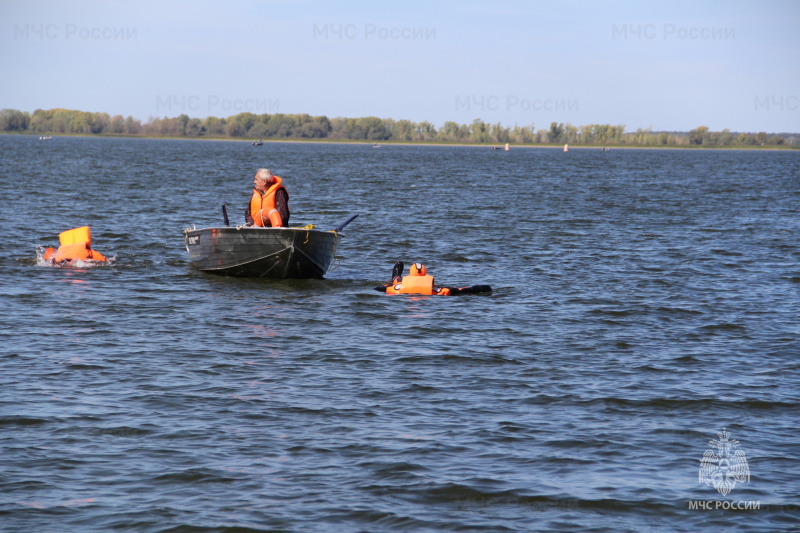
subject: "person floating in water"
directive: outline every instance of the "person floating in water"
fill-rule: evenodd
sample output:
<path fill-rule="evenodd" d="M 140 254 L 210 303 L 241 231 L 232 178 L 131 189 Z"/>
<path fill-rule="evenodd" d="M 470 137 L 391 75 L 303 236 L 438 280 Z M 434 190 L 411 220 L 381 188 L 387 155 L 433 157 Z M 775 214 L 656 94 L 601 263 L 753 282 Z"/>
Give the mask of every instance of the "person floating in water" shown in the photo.
<path fill-rule="evenodd" d="M 245 211 L 245 219 L 247 224 L 254 225 L 258 227 L 287 227 L 289 222 L 290 214 L 288 203 L 289 195 L 280 177 L 273 175 L 269 169 L 261 169 L 255 174 L 254 183 L 254 190 L 248 207 Z"/>
<path fill-rule="evenodd" d="M 422 263 L 413 263 L 410 268 L 408 276 L 403 276 L 404 262 L 396 262 L 392 274 L 392 281 L 387 285 L 374 288 L 375 290 L 389 294 L 411 294 L 434 295 L 452 295 L 482 293 L 493 291 L 489 285 L 477 285 L 469 287 L 436 287 L 433 276 L 427 274 L 427 268 Z"/>
<path fill-rule="evenodd" d="M 57 250 L 51 247 L 43 251 L 42 258 L 43 260 L 56 265 L 70 265 L 79 262 L 92 262 L 99 263 L 108 261 L 104 255 L 97 251 L 91 248 L 91 240 L 90 227 L 84 226 L 65 231 L 59 234 L 60 245 Z"/>

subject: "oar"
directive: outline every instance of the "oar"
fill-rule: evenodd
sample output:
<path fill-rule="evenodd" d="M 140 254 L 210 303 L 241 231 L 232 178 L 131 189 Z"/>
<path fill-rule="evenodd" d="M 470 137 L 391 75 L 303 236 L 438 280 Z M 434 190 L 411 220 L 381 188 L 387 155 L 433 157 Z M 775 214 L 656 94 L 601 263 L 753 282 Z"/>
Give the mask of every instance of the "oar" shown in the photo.
<path fill-rule="evenodd" d="M 222 204 L 222 209 L 224 221 L 225 226 L 228 227 L 230 226 L 229 221 L 229 219 L 227 211 L 226 204 Z"/>
<path fill-rule="evenodd" d="M 341 232 L 344 228 L 346 226 L 351 222 L 357 217 L 360 215 L 357 213 L 349 218 L 341 224 L 332 230 L 332 231 L 337 233 Z"/>

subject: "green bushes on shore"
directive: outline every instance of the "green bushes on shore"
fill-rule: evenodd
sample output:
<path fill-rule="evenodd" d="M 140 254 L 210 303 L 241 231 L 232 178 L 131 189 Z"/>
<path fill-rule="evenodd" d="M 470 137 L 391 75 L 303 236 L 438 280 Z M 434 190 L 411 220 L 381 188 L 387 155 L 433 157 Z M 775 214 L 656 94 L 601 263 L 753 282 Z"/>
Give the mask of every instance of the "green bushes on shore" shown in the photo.
<path fill-rule="evenodd" d="M 245 112 L 224 118 L 208 117 L 204 119 L 192 118 L 184 114 L 177 117 L 151 118 L 144 123 L 134 117 L 63 109 L 37 110 L 32 113 L 3 108 L 0 112 L 0 131 L 57 134 L 111 135 L 267 139 L 319 139 L 382 142 L 429 142 L 495 144 L 554 144 L 626 146 L 705 146 L 709 147 L 786 146 L 800 146 L 800 135 L 785 133 L 776 134 L 722 131 L 713 133 L 704 125 L 687 132 L 655 132 L 650 129 L 625 132 L 625 125 L 593 124 L 579 126 L 553 122 L 548 129 L 535 130 L 534 125 L 507 127 L 499 123 L 491 124 L 477 118 L 469 125 L 448 121 L 438 130 L 432 123 L 373 117 L 350 118 L 318 116 L 303 114 L 256 114 Z"/>

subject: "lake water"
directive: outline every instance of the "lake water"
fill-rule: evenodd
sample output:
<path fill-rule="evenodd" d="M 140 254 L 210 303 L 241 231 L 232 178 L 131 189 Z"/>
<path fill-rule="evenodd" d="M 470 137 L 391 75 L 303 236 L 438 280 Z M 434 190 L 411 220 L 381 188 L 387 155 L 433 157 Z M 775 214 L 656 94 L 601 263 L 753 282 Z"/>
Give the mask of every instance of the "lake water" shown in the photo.
<path fill-rule="evenodd" d="M 545 149 L 416 146 L 267 143 L 57 137 L 51 140 L 0 135 L 2 202 L 0 353 L 0 526 L 3 532 L 147 531 L 425 532 L 444 531 L 797 531 L 800 523 L 800 250 L 800 152 L 753 151 Z M 324 280 L 274 281 L 215 277 L 189 267 L 182 230 L 222 224 L 221 204 L 239 224 L 260 166 L 282 175 L 291 195 L 292 223 L 330 229 L 357 212 L 338 249 L 339 259 Z M 388 296 L 372 289 L 388 280 L 396 260 L 424 262 L 440 285 L 491 284 L 493 294 L 450 297 Z M 94 248 L 116 259 L 114 266 L 65 270 L 36 263 L 36 246 L 57 244 L 59 231 L 90 224 Z M 725 427 L 750 469 L 726 495 L 699 480 L 700 461 Z"/>

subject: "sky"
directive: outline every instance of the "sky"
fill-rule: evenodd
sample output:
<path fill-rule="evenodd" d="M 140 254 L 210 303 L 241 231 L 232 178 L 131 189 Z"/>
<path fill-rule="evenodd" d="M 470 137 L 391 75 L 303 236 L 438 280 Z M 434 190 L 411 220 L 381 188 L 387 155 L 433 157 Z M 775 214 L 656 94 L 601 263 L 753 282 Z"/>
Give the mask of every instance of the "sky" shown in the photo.
<path fill-rule="evenodd" d="M 722 1 L 424 0 L 420 1 L 222 0 L 0 0 L 0 107 L 27 111 L 60 108 L 133 116 L 145 122 L 153 117 L 226 117 L 240 113 L 304 113 L 334 117 L 376 117 L 430 122 L 440 128 L 447 120 L 467 125 L 477 118 L 489 123 L 549 129 L 550 123 L 625 125 L 626 130 L 685 131 L 704 125 L 713 131 L 800 132 L 800 2 L 794 0 Z"/>

